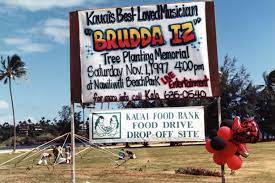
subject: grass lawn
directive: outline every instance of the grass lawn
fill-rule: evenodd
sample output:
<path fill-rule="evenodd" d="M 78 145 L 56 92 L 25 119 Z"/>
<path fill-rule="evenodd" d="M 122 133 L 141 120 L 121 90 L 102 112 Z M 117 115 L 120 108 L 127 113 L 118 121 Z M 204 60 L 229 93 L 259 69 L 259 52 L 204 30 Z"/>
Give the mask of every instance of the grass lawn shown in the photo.
<path fill-rule="evenodd" d="M 221 182 L 221 177 L 213 177 L 175 174 L 175 169 L 182 167 L 190 167 L 203 168 L 215 171 L 220 171 L 220 167 L 214 164 L 211 155 L 205 150 L 204 146 L 180 146 L 176 147 L 166 147 L 132 148 L 131 150 L 137 155 L 137 159 L 131 160 L 124 163 L 111 155 L 97 150 L 92 150 L 84 152 L 82 157 L 78 155 L 76 159 L 77 177 L 77 182 L 113 182 L 122 183 L 129 182 L 133 183 L 142 182 L 142 183 L 153 182 L 157 183 L 162 182 L 182 182 L 187 183 L 192 182 L 196 183 L 209 182 Z M 243 167 L 237 171 L 235 175 L 230 175 L 230 172 L 226 166 L 226 182 L 235 183 L 245 182 L 250 183 L 275 183 L 275 158 L 274 154 L 275 146 L 275 141 L 266 143 L 248 144 L 248 148 L 250 152 L 250 156 L 243 160 Z M 37 183 L 46 182 L 70 182 L 70 165 L 63 164 L 55 166 L 39 166 L 35 165 L 40 155 L 25 161 L 21 162 L 14 168 L 14 163 L 10 166 L 1 169 L 0 174 L 0 182 L 18 182 L 22 183 L 29 182 Z M 0 154 L 0 164 L 14 156 L 9 154 Z M 111 149 L 112 152 L 117 153 L 118 149 Z M 116 161 L 121 165 L 117 166 Z"/>

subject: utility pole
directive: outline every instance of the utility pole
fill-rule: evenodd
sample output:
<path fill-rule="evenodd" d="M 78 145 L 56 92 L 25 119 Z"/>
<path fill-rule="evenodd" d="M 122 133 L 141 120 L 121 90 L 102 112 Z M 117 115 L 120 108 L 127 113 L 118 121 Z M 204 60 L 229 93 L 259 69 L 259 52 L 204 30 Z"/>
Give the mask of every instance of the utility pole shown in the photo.
<path fill-rule="evenodd" d="M 74 112 L 74 103 L 71 103 L 71 139 L 72 153 L 72 157 L 71 172 L 71 182 L 74 183 L 76 182 L 75 164 L 75 127 Z"/>

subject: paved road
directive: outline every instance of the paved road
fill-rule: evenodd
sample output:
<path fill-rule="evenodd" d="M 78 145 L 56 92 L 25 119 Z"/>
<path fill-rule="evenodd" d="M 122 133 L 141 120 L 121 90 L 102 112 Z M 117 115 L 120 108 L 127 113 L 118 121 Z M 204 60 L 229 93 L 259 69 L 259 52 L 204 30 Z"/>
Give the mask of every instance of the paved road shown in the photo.
<path fill-rule="evenodd" d="M 20 149 L 16 150 L 16 153 L 18 153 L 30 151 L 33 149 L 31 148 L 28 148 L 24 149 Z M 0 150 L 0 154 L 7 153 L 12 153 L 13 150 L 11 149 L 6 149 L 4 150 Z"/>

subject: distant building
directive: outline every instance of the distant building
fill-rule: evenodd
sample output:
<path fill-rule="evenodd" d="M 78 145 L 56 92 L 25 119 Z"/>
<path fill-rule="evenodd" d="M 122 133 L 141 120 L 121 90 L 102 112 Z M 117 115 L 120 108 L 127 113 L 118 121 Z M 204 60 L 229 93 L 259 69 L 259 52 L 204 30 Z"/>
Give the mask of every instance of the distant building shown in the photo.
<path fill-rule="evenodd" d="M 88 126 L 87 123 L 82 123 L 79 125 L 79 129 L 78 134 L 85 137 L 88 137 L 88 132 L 87 134 L 88 130 Z"/>
<path fill-rule="evenodd" d="M 19 130 L 19 134 L 23 136 L 30 136 L 28 135 L 32 132 L 30 131 L 41 132 L 43 130 L 39 124 L 35 124 L 30 122 L 23 121 L 23 122 L 20 121 L 18 126 Z"/>
<path fill-rule="evenodd" d="M 28 136 L 29 135 L 30 125 L 25 121 L 21 122 L 19 122 L 19 134 L 24 136 Z"/>
<path fill-rule="evenodd" d="M 39 124 L 34 124 L 34 131 L 42 131 L 43 130 Z"/>

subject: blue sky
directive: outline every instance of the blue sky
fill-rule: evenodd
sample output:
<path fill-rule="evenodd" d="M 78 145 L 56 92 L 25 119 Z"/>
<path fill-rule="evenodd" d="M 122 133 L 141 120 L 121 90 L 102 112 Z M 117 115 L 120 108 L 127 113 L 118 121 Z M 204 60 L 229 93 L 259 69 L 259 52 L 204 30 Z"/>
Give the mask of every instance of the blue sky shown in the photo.
<path fill-rule="evenodd" d="M 62 106 L 70 104 L 69 77 L 69 41 L 68 18 L 69 12 L 80 9 L 97 8 L 107 8 L 125 6 L 174 2 L 184 2 L 176 0 L 171 1 L 159 0 L 114 0 L 110 1 L 106 0 L 49 0 L 45 1 L 29 0 L 0 0 L 0 21 L 1 25 L 0 36 L 0 55 L 4 56 L 16 53 L 20 55 L 22 60 L 26 62 L 28 70 L 28 74 L 27 78 L 14 82 L 13 87 L 16 110 L 17 121 L 29 119 L 38 120 L 43 116 L 50 119 L 58 116 L 58 112 Z M 275 15 L 274 10 L 275 4 L 275 0 L 262 0 L 261 2 L 254 0 L 232 0 L 228 1 L 222 0 L 216 0 L 216 21 L 217 33 L 218 55 L 220 66 L 223 61 L 223 57 L 227 54 L 236 57 L 239 65 L 243 64 L 251 75 L 251 78 L 255 84 L 263 84 L 262 73 L 265 71 L 270 71 L 275 68 Z M 12 115 L 11 110 L 10 99 L 7 85 L 0 84 L 0 123 L 7 121 L 11 123 Z"/>

